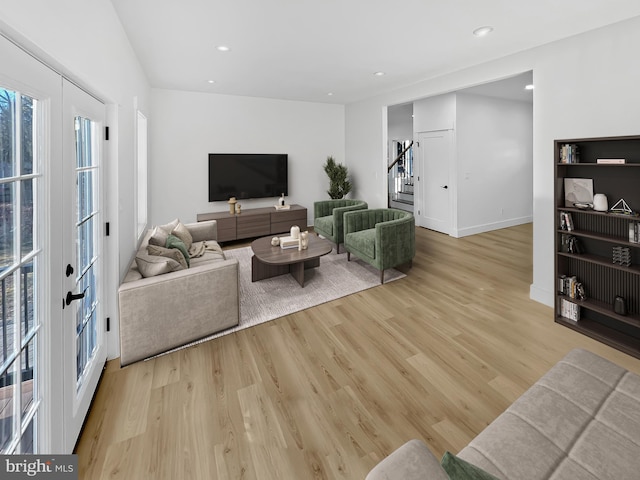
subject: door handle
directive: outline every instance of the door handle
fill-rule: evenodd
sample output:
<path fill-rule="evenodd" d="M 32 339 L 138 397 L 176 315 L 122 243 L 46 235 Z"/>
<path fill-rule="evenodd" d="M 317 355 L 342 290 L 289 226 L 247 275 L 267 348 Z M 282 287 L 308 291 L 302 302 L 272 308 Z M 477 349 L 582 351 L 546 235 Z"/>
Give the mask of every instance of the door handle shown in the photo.
<path fill-rule="evenodd" d="M 448 186 L 446 185 L 442 186 L 441 187 L 441 188 L 446 189 L 448 189 Z"/>
<path fill-rule="evenodd" d="M 84 291 L 78 294 L 74 294 L 70 291 L 67 292 L 65 303 L 66 303 L 66 306 L 69 306 L 73 301 L 82 299 L 85 295 L 86 289 Z"/>

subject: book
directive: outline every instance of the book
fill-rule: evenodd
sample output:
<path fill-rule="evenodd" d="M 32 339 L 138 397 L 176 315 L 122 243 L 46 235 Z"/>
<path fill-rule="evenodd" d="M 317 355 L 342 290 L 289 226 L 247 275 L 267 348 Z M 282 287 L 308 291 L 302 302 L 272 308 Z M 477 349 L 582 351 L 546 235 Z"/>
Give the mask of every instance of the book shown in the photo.
<path fill-rule="evenodd" d="M 290 209 L 290 205 L 274 205 L 275 209 L 278 210 L 288 210 Z"/>
<path fill-rule="evenodd" d="M 597 164 L 624 164 L 626 163 L 626 159 L 617 158 L 598 158 L 597 160 Z"/>
<path fill-rule="evenodd" d="M 574 144 L 565 144 L 561 146 L 560 153 L 560 163 L 579 163 L 579 149 L 578 145 Z"/>
<path fill-rule="evenodd" d="M 294 238 L 290 236 L 286 236 L 284 237 L 280 237 L 280 247 L 283 249 L 294 248 L 298 248 L 299 243 L 299 239 L 298 238 Z"/>

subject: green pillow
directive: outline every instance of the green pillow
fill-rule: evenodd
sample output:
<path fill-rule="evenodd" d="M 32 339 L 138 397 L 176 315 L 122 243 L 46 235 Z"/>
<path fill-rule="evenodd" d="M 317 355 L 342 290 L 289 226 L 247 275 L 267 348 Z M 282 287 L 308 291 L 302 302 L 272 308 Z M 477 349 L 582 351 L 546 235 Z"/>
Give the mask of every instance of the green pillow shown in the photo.
<path fill-rule="evenodd" d="M 166 248 L 174 248 L 179 250 L 183 255 L 188 267 L 190 264 L 190 258 L 187 247 L 184 242 L 174 235 L 170 234 L 167 238 L 166 244 Z"/>
<path fill-rule="evenodd" d="M 498 480 L 496 477 L 486 472 L 480 468 L 459 458 L 447 451 L 442 458 L 441 465 L 451 480 Z"/>

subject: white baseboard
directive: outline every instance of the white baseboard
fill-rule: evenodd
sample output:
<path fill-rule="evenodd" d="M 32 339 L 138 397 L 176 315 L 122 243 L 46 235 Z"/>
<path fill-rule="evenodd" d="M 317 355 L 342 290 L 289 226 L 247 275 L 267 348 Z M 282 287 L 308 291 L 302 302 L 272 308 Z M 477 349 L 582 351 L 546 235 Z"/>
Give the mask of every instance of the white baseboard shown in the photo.
<path fill-rule="evenodd" d="M 533 300 L 553 308 L 554 306 L 555 295 L 554 292 L 539 287 L 534 284 L 531 284 L 530 289 L 530 298 Z"/>
<path fill-rule="evenodd" d="M 524 224 L 533 222 L 533 216 L 528 216 L 526 217 L 514 218 L 492 223 L 459 229 L 458 229 L 450 235 L 458 238 L 477 234 Z"/>

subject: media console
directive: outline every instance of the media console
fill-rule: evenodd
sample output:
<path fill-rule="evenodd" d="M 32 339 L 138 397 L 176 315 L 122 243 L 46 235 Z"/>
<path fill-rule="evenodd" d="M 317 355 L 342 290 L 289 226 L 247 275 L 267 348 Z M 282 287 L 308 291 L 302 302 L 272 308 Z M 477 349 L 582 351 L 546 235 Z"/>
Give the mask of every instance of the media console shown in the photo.
<path fill-rule="evenodd" d="M 304 231 L 307 226 L 307 209 L 299 205 L 290 205 L 289 209 L 277 210 L 273 207 L 245 209 L 239 214 L 231 214 L 227 211 L 197 214 L 197 221 L 217 220 L 218 241 L 221 242 L 252 238 L 288 232 L 292 226 L 297 225 Z"/>

